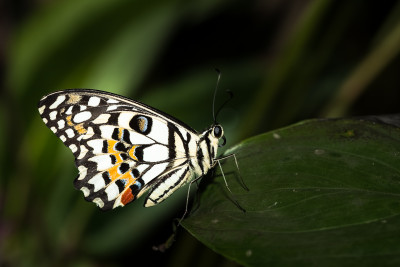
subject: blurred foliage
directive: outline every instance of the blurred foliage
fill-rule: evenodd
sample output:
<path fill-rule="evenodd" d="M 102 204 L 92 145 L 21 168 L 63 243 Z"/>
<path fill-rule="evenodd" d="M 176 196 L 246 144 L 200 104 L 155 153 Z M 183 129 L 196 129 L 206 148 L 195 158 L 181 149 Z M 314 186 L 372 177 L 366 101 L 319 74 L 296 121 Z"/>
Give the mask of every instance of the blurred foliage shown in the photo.
<path fill-rule="evenodd" d="M 71 153 L 42 123 L 37 112 L 37 101 L 46 93 L 65 88 L 94 88 L 122 94 L 158 108 L 184 121 L 195 129 L 202 130 L 212 122 L 211 107 L 216 78 L 215 66 L 222 70 L 218 104 L 225 100 L 224 88 L 233 91 L 235 97 L 217 118 L 223 126 L 230 146 L 248 137 L 307 118 L 392 113 L 398 112 L 399 89 L 400 7 L 399 1 L 372 2 L 360 1 L 268 1 L 264 0 L 242 1 L 205 0 L 105 1 L 86 0 L 28 1 L 2 1 L 0 21 L 2 82 L 0 116 L 1 177 L 0 184 L 0 263 L 16 266 L 49 265 L 112 265 L 133 264 L 139 259 L 146 259 L 147 264 L 207 266 L 236 265 L 209 250 L 182 231 L 173 247 L 164 254 L 151 251 L 151 246 L 167 239 L 172 228 L 171 220 L 182 215 L 186 190 L 182 189 L 157 207 L 144 209 L 140 199 L 126 208 L 104 213 L 83 200 L 81 193 L 73 189 L 72 181 L 77 173 Z"/>

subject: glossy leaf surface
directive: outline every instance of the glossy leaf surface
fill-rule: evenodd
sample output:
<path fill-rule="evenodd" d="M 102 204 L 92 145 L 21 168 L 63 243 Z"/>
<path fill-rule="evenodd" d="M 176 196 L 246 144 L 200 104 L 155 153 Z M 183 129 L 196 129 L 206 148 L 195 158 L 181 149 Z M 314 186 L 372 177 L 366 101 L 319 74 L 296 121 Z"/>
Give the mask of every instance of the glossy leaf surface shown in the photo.
<path fill-rule="evenodd" d="M 200 200 L 184 225 L 194 236 L 216 251 L 247 266 L 266 266 L 265 264 L 342 264 L 360 263 L 369 264 L 392 264 L 400 262 L 400 170 L 400 129 L 392 123 L 398 124 L 397 116 L 366 119 L 319 120 L 308 121 L 248 139 L 227 152 L 236 154 L 243 179 L 250 190 L 244 190 L 237 177 L 233 159 L 226 160 L 223 169 L 234 196 L 229 194 L 219 173 L 200 195 Z M 247 212 L 244 213 L 232 203 L 234 197 Z"/>

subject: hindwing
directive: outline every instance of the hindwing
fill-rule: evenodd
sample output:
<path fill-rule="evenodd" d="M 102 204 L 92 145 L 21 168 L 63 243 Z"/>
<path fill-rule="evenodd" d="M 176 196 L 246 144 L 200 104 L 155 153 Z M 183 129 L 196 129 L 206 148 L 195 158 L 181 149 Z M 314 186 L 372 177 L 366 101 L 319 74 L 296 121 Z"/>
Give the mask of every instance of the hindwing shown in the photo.
<path fill-rule="evenodd" d="M 86 200 L 94 202 L 103 210 L 125 205 L 139 197 L 151 187 L 153 191 L 145 201 L 145 206 L 152 206 L 162 201 L 183 184 L 189 180 L 193 174 L 191 170 L 190 159 L 197 149 L 198 133 L 182 122 L 160 111 L 138 102 L 113 94 L 95 90 L 83 89 L 72 89 L 52 93 L 42 98 L 38 106 L 41 117 L 45 123 L 63 142 L 73 153 L 75 157 L 75 163 L 79 171 L 79 175 L 74 182 L 75 187 L 83 192 Z"/>

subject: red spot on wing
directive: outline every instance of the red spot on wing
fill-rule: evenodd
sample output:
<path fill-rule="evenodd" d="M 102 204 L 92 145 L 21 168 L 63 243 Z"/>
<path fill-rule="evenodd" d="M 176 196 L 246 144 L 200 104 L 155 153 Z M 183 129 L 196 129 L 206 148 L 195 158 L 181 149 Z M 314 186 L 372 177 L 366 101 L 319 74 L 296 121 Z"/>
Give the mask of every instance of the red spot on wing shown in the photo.
<path fill-rule="evenodd" d="M 132 190 L 128 187 L 125 191 L 121 197 L 121 202 L 123 205 L 127 205 L 129 203 L 134 200 L 135 196 L 132 194 Z"/>

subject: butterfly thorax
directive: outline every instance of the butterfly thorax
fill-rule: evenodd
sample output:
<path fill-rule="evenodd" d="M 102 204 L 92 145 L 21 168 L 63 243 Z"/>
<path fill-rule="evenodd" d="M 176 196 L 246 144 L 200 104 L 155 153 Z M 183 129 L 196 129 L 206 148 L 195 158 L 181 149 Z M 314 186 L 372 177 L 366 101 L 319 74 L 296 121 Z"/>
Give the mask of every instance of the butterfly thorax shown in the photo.
<path fill-rule="evenodd" d="M 217 153 L 219 140 L 223 135 L 223 131 L 221 125 L 214 125 L 202 133 L 199 140 L 197 145 L 197 149 L 195 157 L 192 157 L 191 162 L 193 166 L 193 172 L 194 176 L 192 179 L 202 176 L 208 172 L 208 170 L 214 167 L 216 161 L 215 160 Z M 217 132 L 217 135 L 215 135 L 215 128 L 221 132 Z"/>

